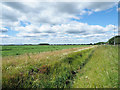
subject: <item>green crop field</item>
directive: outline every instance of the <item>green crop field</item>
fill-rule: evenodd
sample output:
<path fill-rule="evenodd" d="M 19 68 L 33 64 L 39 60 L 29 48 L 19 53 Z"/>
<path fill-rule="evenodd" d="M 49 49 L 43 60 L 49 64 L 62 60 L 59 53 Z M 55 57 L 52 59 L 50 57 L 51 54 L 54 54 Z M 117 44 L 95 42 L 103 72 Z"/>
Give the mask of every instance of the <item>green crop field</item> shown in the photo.
<path fill-rule="evenodd" d="M 4 46 L 2 51 L 3 53 L 2 55 L 4 56 L 2 60 L 2 87 L 5 88 L 118 88 L 118 47 L 116 46 L 111 46 L 107 45 L 101 46 L 96 46 L 92 48 L 89 48 L 92 46 L 83 46 L 77 45 L 79 46 L 74 46 L 68 45 L 70 46 L 19 46 Z M 20 52 L 20 55 L 15 54 Z M 90 47 L 86 49 L 83 49 L 87 47 Z M 45 51 L 50 51 L 48 52 L 43 52 Z M 24 54 L 27 53 L 29 54 Z"/>
<path fill-rule="evenodd" d="M 71 48 L 82 47 L 86 47 L 90 45 L 55 45 L 57 46 L 53 45 L 41 45 L 43 46 L 39 45 L 27 45 L 19 46 L 15 45 L 17 46 L 2 46 L 2 54 L 3 58 L 5 56 L 12 56 L 19 55 L 27 53 L 38 53 L 47 51 L 51 51 L 65 49 Z"/>

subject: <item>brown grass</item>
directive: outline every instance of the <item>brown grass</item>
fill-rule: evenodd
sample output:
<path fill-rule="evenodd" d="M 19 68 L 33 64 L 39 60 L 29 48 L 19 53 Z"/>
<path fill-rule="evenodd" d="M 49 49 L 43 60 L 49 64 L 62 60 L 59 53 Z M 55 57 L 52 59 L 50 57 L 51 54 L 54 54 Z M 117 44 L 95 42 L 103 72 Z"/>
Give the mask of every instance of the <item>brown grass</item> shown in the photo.
<path fill-rule="evenodd" d="M 73 52 L 74 51 L 79 50 L 77 49 L 89 48 L 87 47 L 79 47 L 81 48 L 76 48 L 66 49 L 54 51 L 43 52 L 41 53 L 33 54 L 31 53 L 22 55 L 16 56 L 3 57 L 2 60 L 3 65 L 8 64 L 12 65 L 11 64 L 13 65 L 11 66 L 16 66 L 16 65 L 24 63 L 25 64 L 26 62 L 26 64 L 32 61 L 32 63 L 39 62 L 37 61 L 47 62 L 45 61 L 50 62 L 51 60 L 49 59 L 52 59 L 52 61 L 57 59 L 58 58 L 64 58 L 64 56 L 68 54 Z"/>

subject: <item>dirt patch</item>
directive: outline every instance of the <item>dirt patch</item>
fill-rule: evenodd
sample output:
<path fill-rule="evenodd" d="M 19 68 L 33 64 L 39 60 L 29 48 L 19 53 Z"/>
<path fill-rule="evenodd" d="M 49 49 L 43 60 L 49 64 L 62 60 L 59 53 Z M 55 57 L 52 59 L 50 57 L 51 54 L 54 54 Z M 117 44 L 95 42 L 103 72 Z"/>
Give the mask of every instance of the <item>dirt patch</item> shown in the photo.
<path fill-rule="evenodd" d="M 47 74 L 48 75 L 50 71 L 50 66 L 48 65 L 44 65 L 37 70 L 41 73 Z"/>

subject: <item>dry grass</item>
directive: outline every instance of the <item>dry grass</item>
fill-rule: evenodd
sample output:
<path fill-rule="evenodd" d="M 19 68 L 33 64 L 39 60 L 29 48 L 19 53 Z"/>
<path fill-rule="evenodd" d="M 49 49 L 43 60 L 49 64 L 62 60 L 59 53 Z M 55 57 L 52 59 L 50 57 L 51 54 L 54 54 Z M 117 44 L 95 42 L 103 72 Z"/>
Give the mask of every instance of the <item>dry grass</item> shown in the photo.
<path fill-rule="evenodd" d="M 42 68 L 42 67 L 51 65 L 51 67 L 55 65 L 56 65 L 57 61 L 59 64 L 63 59 L 64 58 L 69 54 L 74 52 L 75 53 L 74 51 L 82 50 L 84 48 L 92 48 L 90 47 L 82 47 L 78 48 L 74 48 L 61 50 L 54 51 L 51 51 L 33 54 L 32 53 L 28 54 L 21 55 L 15 56 L 3 57 L 2 62 L 2 71 L 3 77 L 2 75 L 3 80 L 3 84 L 6 85 L 10 84 L 9 85 L 9 87 L 17 86 L 16 85 L 17 82 L 18 84 L 19 86 L 19 82 L 16 81 L 18 81 L 19 77 L 20 76 L 21 76 L 20 78 L 24 77 L 26 78 L 29 76 L 26 74 L 33 71 L 31 71 L 33 68 L 38 70 L 39 68 L 39 71 L 43 73 L 46 72 L 46 69 Z M 6 87 L 8 86 L 3 86 Z M 31 77 L 32 79 L 32 76 Z"/>
<path fill-rule="evenodd" d="M 3 65 L 4 65 L 8 64 L 6 65 L 10 64 L 11 65 L 12 64 L 16 66 L 17 65 L 18 66 L 20 64 L 25 63 L 23 64 L 31 62 L 32 59 L 32 63 L 34 63 L 40 61 L 44 62 L 44 63 L 48 62 L 49 63 L 52 59 L 52 61 L 57 59 L 58 60 L 57 58 L 64 58 L 64 56 L 73 52 L 77 50 L 87 48 L 91 48 L 89 47 L 79 47 L 81 48 L 77 48 L 65 49 L 61 50 L 53 51 L 44 52 L 35 54 L 34 52 L 34 54 L 32 53 L 22 55 L 16 56 L 3 57 L 2 60 Z"/>

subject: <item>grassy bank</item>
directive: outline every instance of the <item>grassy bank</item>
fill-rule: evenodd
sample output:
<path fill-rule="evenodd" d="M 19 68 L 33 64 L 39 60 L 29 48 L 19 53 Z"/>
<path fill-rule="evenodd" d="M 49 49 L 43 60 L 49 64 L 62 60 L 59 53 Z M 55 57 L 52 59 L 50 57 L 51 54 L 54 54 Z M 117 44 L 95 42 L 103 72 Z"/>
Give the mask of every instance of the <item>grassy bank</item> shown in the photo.
<path fill-rule="evenodd" d="M 27 54 L 15 56 L 3 57 L 2 70 L 2 84 L 3 88 L 117 88 L 118 86 L 118 47 L 116 46 L 98 46 L 93 48 L 80 51 L 76 48 L 60 50 L 48 52 L 33 54 Z M 78 52 L 73 52 L 76 51 Z"/>
<path fill-rule="evenodd" d="M 59 51 L 50 52 L 46 53 L 26 55 L 22 55 L 14 57 L 15 56 L 3 58 L 3 64 L 2 73 L 3 71 L 2 79 L 3 83 L 2 81 L 3 88 L 69 88 L 72 86 L 74 77 L 80 68 L 83 67 L 88 60 L 88 58 L 92 52 L 94 50 L 92 49 L 87 49 L 89 50 L 85 50 L 68 54 L 66 54 L 67 51 L 61 50 L 61 52 Z M 68 51 L 69 53 L 70 51 L 68 49 Z M 70 49 L 72 52 L 73 50 Z"/>
<path fill-rule="evenodd" d="M 89 63 L 86 64 L 83 69 L 80 70 L 78 74 L 77 72 L 75 79 L 74 78 L 74 83 L 72 87 L 75 88 L 117 88 L 118 86 L 118 47 L 116 46 L 101 46 L 97 48 L 93 54 L 90 60 L 89 59 Z"/>
<path fill-rule="evenodd" d="M 2 46 L 2 54 L 3 58 L 5 56 L 12 56 L 21 55 L 27 53 L 40 53 L 41 52 L 52 51 L 65 49 L 74 48 L 79 47 L 77 48 L 82 47 L 87 47 L 90 45 L 55 45 L 57 46 L 53 45 L 41 45 L 43 46 L 37 45 L 27 45 L 29 46 L 25 45 L 21 46 L 20 45 L 18 46 Z"/>

